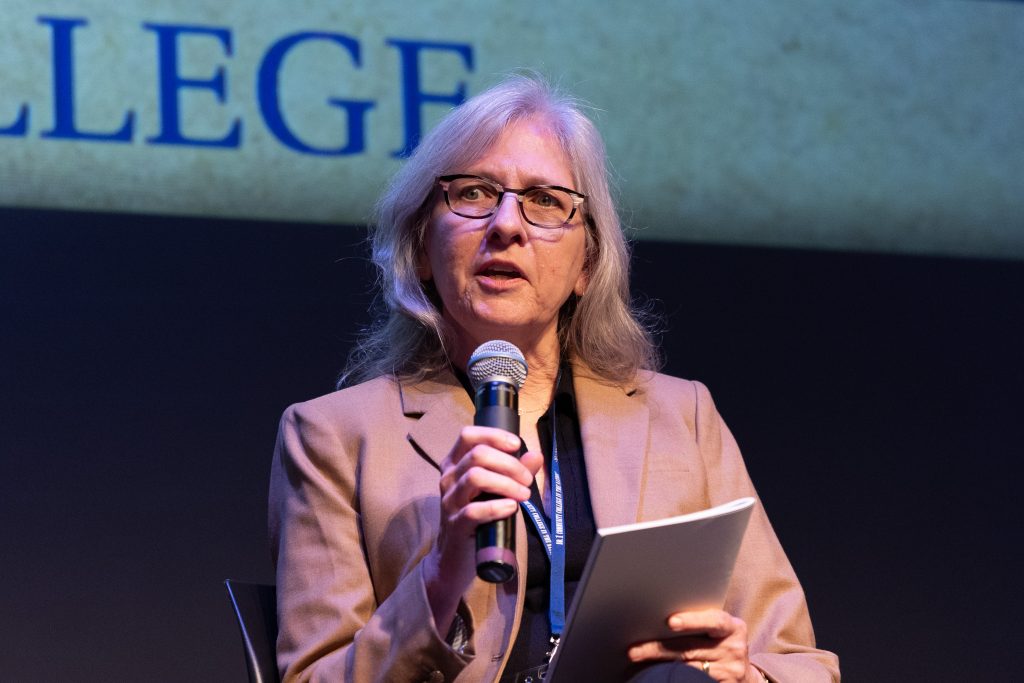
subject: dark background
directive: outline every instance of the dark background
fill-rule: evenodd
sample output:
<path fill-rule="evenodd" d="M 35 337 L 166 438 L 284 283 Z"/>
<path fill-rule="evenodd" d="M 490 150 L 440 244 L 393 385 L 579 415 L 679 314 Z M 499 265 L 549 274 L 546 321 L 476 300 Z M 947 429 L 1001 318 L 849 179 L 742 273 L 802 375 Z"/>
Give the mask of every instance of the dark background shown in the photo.
<path fill-rule="evenodd" d="M 268 467 L 279 415 L 287 404 L 330 391 L 355 333 L 368 319 L 370 274 L 360 229 L 314 225 L 0 209 L 0 679 L 14 681 L 243 681 L 245 674 L 239 638 L 222 584 L 224 577 L 272 582 L 265 526 Z M 766 507 L 808 593 L 820 645 L 838 652 L 847 681 L 1013 680 L 1020 670 L 1018 492 L 1024 303 L 1024 264 L 1016 262 L 650 243 L 635 246 L 634 291 L 661 313 L 668 372 L 705 381 L 735 433 Z"/>

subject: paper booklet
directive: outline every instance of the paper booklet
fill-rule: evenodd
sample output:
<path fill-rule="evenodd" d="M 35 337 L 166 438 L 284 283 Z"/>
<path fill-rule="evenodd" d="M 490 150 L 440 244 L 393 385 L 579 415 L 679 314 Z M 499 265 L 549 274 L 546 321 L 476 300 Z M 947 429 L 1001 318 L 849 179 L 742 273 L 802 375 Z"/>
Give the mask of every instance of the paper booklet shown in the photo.
<path fill-rule="evenodd" d="M 543 683 L 622 681 L 629 662 L 627 652 L 630 645 L 649 640 L 674 637 L 666 618 L 679 611 L 722 607 L 733 568 L 755 499 L 746 497 L 695 513 L 653 521 L 599 529 L 571 606 L 561 640 Z"/>

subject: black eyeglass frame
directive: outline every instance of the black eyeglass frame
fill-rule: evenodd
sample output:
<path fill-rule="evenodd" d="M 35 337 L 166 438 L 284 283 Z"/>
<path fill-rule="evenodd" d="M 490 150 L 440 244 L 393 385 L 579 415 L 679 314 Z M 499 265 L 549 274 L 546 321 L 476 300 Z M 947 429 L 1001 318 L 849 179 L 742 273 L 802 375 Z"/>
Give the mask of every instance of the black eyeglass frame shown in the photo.
<path fill-rule="evenodd" d="M 446 205 L 451 212 L 459 216 L 472 219 L 479 218 L 488 218 L 496 212 L 501 202 L 501 197 L 506 193 L 512 193 L 516 198 L 521 216 L 528 224 L 544 229 L 556 229 L 564 227 L 572 220 L 581 204 L 587 199 L 586 195 L 566 187 L 550 184 L 536 185 L 521 189 L 511 188 L 506 187 L 491 179 L 471 174 L 453 174 L 437 177 L 437 181 L 442 189 Z M 448 192 L 450 183 L 457 179 L 478 179 L 499 189 L 499 198 L 495 205 L 488 213 L 481 215 L 468 215 L 457 211 L 452 207 Z M 526 215 L 524 205 L 524 199 L 526 194 L 533 191 L 546 189 L 563 191 L 568 194 L 572 202 L 572 209 L 568 217 L 559 225 L 541 225 L 529 219 Z"/>

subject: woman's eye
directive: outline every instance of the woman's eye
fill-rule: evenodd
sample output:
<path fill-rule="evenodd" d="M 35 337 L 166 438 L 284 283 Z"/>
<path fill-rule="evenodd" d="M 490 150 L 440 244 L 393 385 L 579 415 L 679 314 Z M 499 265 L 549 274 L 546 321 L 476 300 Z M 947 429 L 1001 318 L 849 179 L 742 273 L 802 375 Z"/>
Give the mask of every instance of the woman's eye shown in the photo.
<path fill-rule="evenodd" d="M 460 198 L 467 201 L 475 202 L 484 200 L 494 193 L 492 192 L 488 192 L 486 188 L 480 185 L 465 187 L 460 193 Z"/>
<path fill-rule="evenodd" d="M 538 190 L 533 192 L 528 200 L 540 208 L 549 209 L 562 207 L 563 203 L 558 196 L 551 192 L 547 191 Z"/>

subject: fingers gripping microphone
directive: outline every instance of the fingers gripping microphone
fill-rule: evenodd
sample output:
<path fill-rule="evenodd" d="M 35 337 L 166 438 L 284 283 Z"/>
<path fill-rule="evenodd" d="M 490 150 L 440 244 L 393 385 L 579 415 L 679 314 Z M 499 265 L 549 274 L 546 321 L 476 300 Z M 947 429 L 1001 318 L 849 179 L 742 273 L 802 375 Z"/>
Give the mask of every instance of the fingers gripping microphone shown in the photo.
<path fill-rule="evenodd" d="M 478 347 L 469 360 L 467 372 L 475 392 L 475 410 L 474 425 L 500 428 L 519 436 L 518 391 L 527 377 L 527 364 L 520 350 L 512 344 L 501 340 L 491 340 Z M 476 532 L 476 559 L 478 576 L 487 582 L 500 583 L 510 580 L 515 572 L 515 515 L 508 518 L 479 525 Z M 496 498 L 490 494 L 484 494 L 479 499 Z"/>

